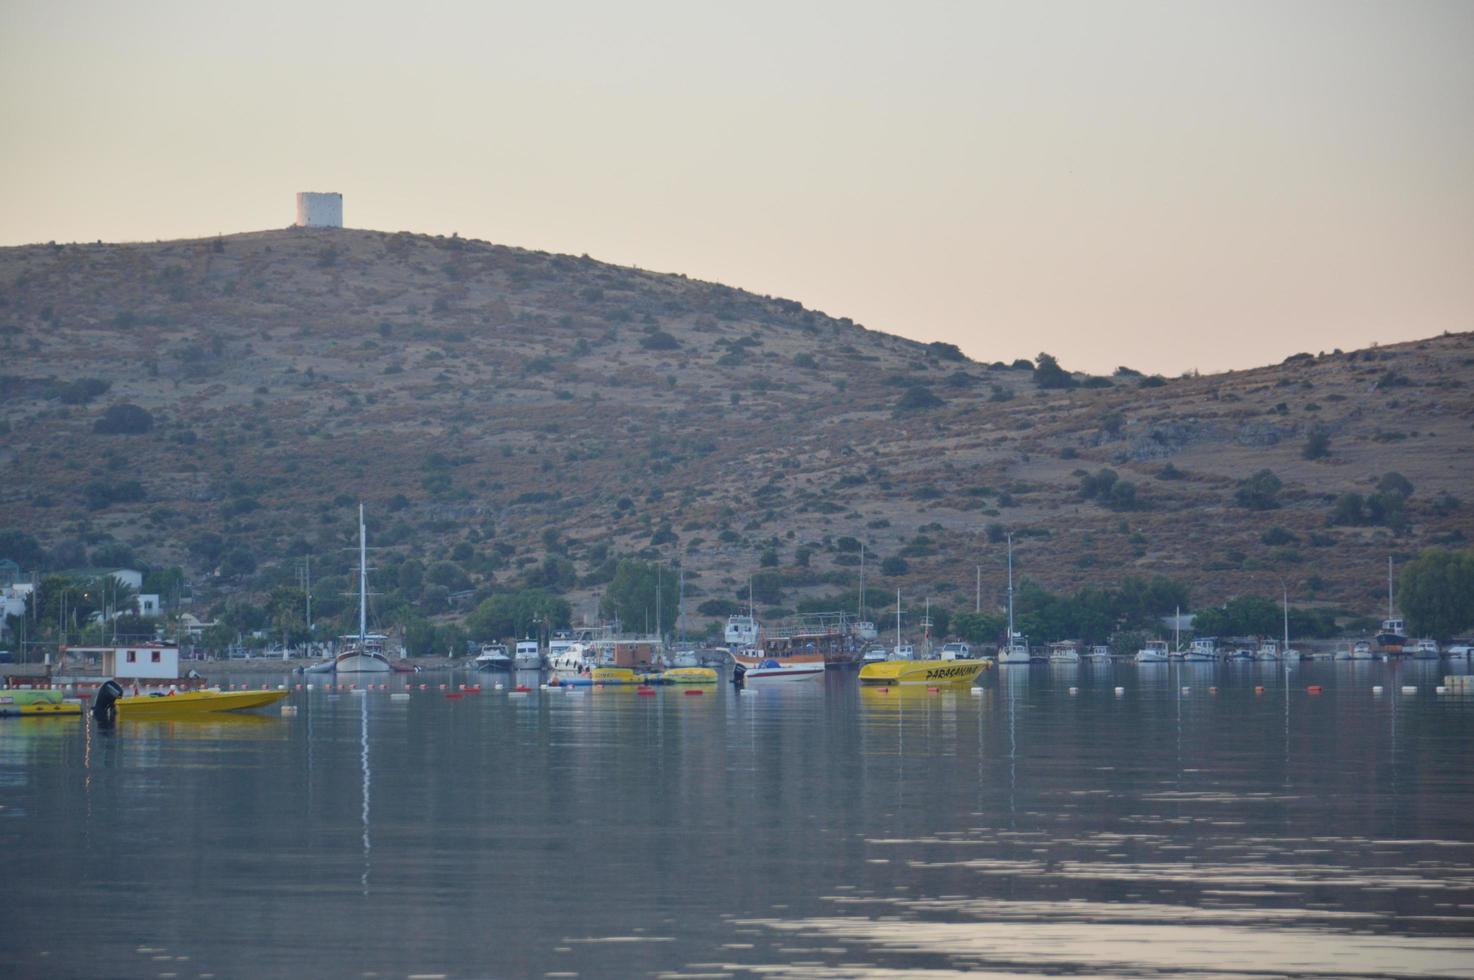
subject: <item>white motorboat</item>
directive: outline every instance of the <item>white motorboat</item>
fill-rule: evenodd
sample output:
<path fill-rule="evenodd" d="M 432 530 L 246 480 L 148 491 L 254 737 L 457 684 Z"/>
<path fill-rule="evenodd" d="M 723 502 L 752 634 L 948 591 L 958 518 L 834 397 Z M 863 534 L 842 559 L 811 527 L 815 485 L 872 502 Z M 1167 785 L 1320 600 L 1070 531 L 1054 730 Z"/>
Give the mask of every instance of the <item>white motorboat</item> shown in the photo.
<path fill-rule="evenodd" d="M 1254 655 L 1254 660 L 1262 662 L 1278 662 L 1280 659 L 1278 645 L 1275 640 L 1266 639 L 1260 643 Z"/>
<path fill-rule="evenodd" d="M 874 646 L 865 650 L 861 658 L 862 663 L 870 663 L 883 662 L 888 659 L 888 652 L 884 647 Z"/>
<path fill-rule="evenodd" d="M 517 642 L 515 647 L 514 658 L 515 668 L 519 670 L 533 670 L 540 669 L 542 665 L 542 658 L 538 640 L 528 638 Z"/>
<path fill-rule="evenodd" d="M 1412 644 L 1409 652 L 1413 659 L 1426 660 L 1437 660 L 1440 655 L 1440 649 L 1436 640 L 1429 638 L 1424 638 L 1416 641 Z"/>
<path fill-rule="evenodd" d="M 512 670 L 514 662 L 505 645 L 498 643 L 488 643 L 482 645 L 479 653 L 472 663 L 476 669 L 485 671 L 496 670 Z"/>
<path fill-rule="evenodd" d="M 1160 640 L 1148 640 L 1141 649 L 1136 652 L 1135 662 L 1139 664 L 1152 663 L 1166 663 L 1169 659 L 1169 651 L 1167 642 Z"/>
<path fill-rule="evenodd" d="M 914 646 L 907 644 L 901 644 L 893 648 L 887 658 L 891 660 L 911 660 L 915 659 L 915 653 Z"/>
<path fill-rule="evenodd" d="M 727 622 L 724 634 L 725 643 L 732 647 L 753 647 L 757 646 L 760 630 L 760 626 L 755 617 L 750 615 L 731 615 Z"/>
<path fill-rule="evenodd" d="M 963 642 L 946 643 L 940 650 L 940 660 L 971 659 L 972 655 L 970 644 Z"/>
<path fill-rule="evenodd" d="M 824 676 L 826 665 L 822 654 L 795 654 L 784 656 L 769 656 L 756 649 L 731 652 L 731 658 L 734 665 L 733 682 L 739 685 L 758 680 L 809 680 Z"/>
<path fill-rule="evenodd" d="M 1108 645 L 1100 644 L 1092 646 L 1084 658 L 1093 663 L 1110 663 L 1112 660 L 1111 652 Z"/>

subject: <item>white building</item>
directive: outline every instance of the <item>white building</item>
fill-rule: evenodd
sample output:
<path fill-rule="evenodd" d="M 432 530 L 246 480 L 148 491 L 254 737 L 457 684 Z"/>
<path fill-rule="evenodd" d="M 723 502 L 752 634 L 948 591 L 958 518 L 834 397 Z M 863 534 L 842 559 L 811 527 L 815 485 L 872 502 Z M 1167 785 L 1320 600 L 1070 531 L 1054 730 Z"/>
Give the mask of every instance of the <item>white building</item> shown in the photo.
<path fill-rule="evenodd" d="M 134 597 L 137 615 L 145 617 L 156 617 L 162 614 L 160 596 L 156 594 L 139 594 Z"/>
<path fill-rule="evenodd" d="M 177 647 L 151 644 L 135 647 L 106 648 L 102 650 L 101 671 L 104 676 L 132 679 L 177 679 L 179 675 L 179 651 Z"/>
<path fill-rule="evenodd" d="M 334 192 L 299 192 L 296 196 L 296 226 L 310 228 L 343 228 L 342 203 L 342 194 Z"/>

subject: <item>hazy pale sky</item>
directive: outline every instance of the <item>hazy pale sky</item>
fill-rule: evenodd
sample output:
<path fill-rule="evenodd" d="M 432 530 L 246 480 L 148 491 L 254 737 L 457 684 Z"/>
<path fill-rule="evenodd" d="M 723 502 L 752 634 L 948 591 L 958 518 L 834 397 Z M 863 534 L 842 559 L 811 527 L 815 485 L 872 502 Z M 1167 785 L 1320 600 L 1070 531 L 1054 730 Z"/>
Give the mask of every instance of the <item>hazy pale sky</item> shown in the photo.
<path fill-rule="evenodd" d="M 653 3 L 110 2 L 0 0 L 0 242 L 161 240 L 290 225 L 296 190 L 341 190 L 348 226 L 460 235 L 680 273 L 788 298 L 914 339 L 950 341 L 986 361 L 1053 352 L 1066 366 L 1107 372 L 1119 364 L 1170 373 L 1252 366 L 1287 356 L 1474 328 L 1474 2 L 1277 2 Z"/>

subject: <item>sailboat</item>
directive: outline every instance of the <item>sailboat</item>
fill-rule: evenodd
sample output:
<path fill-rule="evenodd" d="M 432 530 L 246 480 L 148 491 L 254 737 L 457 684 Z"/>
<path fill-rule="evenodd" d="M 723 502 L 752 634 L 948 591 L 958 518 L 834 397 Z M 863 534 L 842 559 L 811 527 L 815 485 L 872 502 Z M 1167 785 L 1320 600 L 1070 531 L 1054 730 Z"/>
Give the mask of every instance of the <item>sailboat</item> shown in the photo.
<path fill-rule="evenodd" d="M 382 649 L 382 641 L 375 643 L 367 630 L 366 606 L 367 592 L 366 535 L 363 504 L 359 505 L 359 628 L 356 642 L 335 658 L 335 669 L 338 673 L 389 672 L 392 668 Z"/>
<path fill-rule="evenodd" d="M 1288 598 L 1287 587 L 1282 584 L 1283 594 L 1283 644 L 1280 651 L 1280 658 L 1287 663 L 1300 661 L 1301 656 L 1298 651 L 1290 647 L 1288 625 Z"/>
<path fill-rule="evenodd" d="M 1008 637 L 1004 648 L 999 651 L 998 662 L 1002 664 L 1027 664 L 1031 661 L 1027 641 L 1014 629 L 1014 593 L 1012 563 L 1012 536 L 1010 532 L 1008 539 Z"/>
<path fill-rule="evenodd" d="M 862 541 L 860 549 L 860 578 L 858 608 L 858 618 L 853 631 L 856 638 L 863 642 L 877 639 L 878 633 L 875 623 L 865 618 L 865 547 Z"/>
<path fill-rule="evenodd" d="M 1403 653 L 1407 638 L 1404 619 L 1395 616 L 1393 600 L 1393 559 L 1389 554 L 1388 559 L 1388 614 L 1375 638 L 1376 643 L 1384 654 L 1395 655 Z"/>

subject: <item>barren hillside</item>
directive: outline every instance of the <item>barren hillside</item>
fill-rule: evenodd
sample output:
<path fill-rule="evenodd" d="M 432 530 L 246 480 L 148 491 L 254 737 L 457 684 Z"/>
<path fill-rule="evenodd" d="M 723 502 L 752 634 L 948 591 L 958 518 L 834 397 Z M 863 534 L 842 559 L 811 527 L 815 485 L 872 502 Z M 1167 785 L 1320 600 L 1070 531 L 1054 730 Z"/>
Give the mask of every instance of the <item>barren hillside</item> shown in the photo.
<path fill-rule="evenodd" d="M 364 500 L 381 562 L 451 560 L 466 572 L 466 593 L 546 574 L 550 554 L 573 570 L 560 585 L 586 611 L 612 556 L 641 554 L 683 564 L 689 596 L 733 598 L 770 549 L 785 583 L 770 606 L 843 592 L 858 583 L 857 542 L 865 543 L 868 587 L 970 610 L 979 564 L 989 606 L 1002 588 L 1001 528 L 1017 530 L 1019 568 L 1054 591 L 1161 573 L 1190 583 L 1194 603 L 1216 603 L 1244 591 L 1277 592 L 1280 576 L 1298 598 L 1377 612 L 1386 558 L 1474 535 L 1474 335 L 1462 334 L 1365 352 L 1313 352 L 1258 370 L 1189 378 L 1074 377 L 1075 388 L 1040 387 L 1045 371 L 968 361 L 947 345 L 921 345 L 778 300 L 711 283 L 460 239 L 358 231 L 289 230 L 155 244 L 0 248 L 0 527 L 27 531 L 58 556 L 83 561 L 120 544 L 150 564 L 180 563 L 205 596 L 263 587 L 308 552 L 328 571 L 346 562 L 355 501 Z M 1389 510 L 1384 477 L 1392 471 L 1412 485 Z M 1269 469 L 1282 486 L 1240 482 Z"/>

